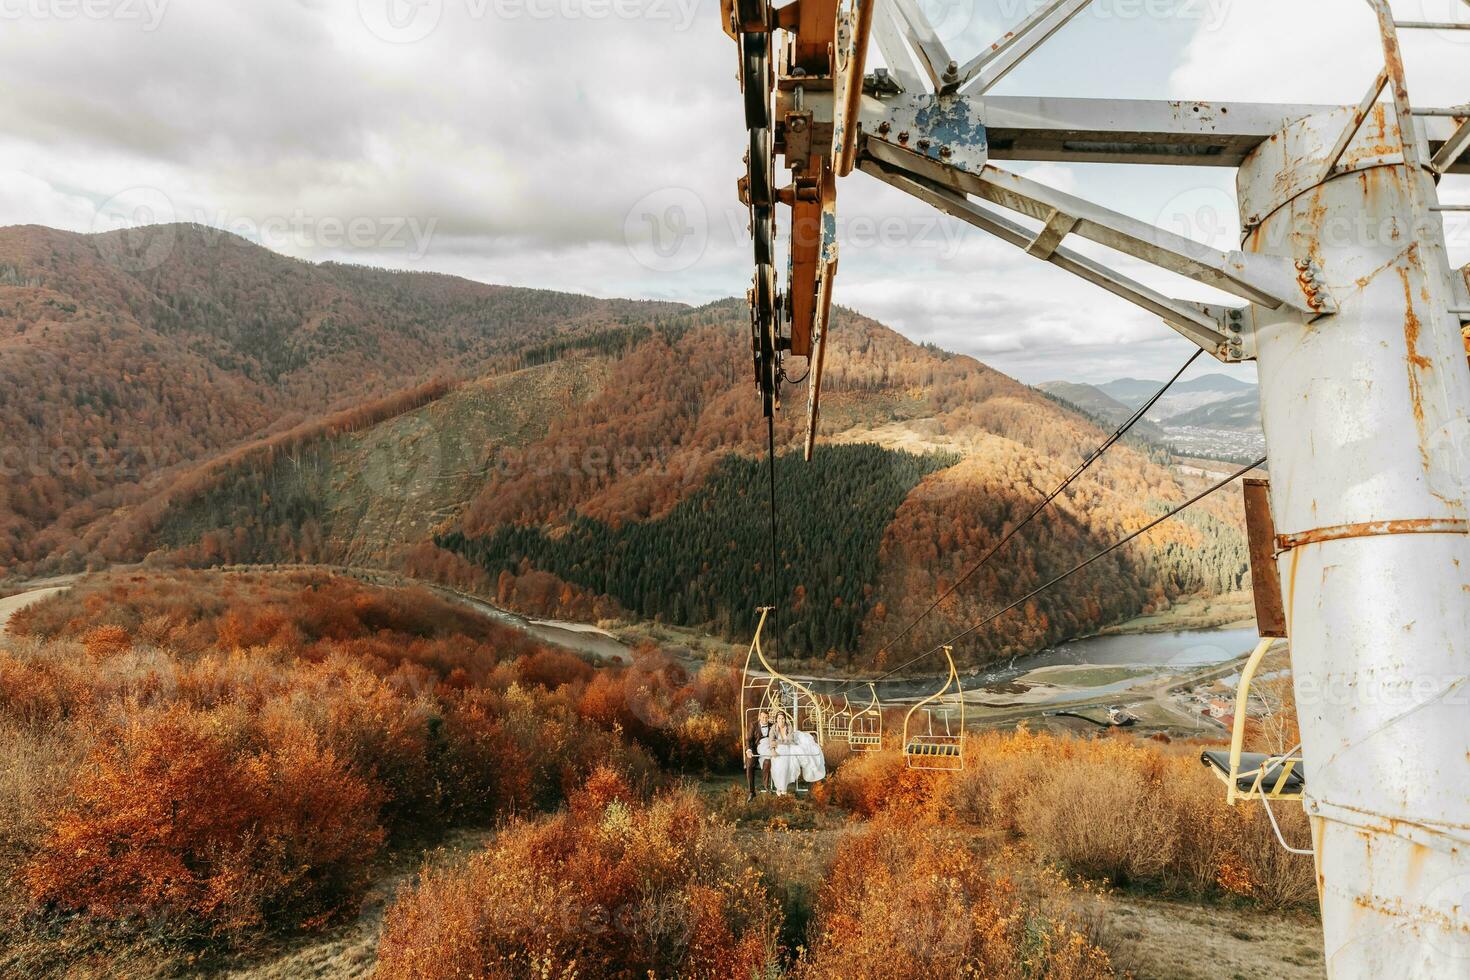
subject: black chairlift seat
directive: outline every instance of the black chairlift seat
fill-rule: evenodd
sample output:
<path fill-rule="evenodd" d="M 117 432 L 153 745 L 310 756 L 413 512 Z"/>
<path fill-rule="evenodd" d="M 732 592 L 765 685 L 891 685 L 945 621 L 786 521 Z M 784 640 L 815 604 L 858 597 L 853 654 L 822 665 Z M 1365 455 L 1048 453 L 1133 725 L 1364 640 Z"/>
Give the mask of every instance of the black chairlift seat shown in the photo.
<path fill-rule="evenodd" d="M 906 754 L 917 756 L 940 757 L 958 757 L 961 753 L 960 745 L 956 743 L 928 743 L 912 742 L 906 748 Z"/>
<path fill-rule="evenodd" d="M 1237 780 L 1237 789 L 1242 792 L 1250 792 L 1256 789 L 1256 782 L 1259 775 L 1261 792 L 1276 795 L 1299 795 L 1305 790 L 1305 770 L 1301 758 L 1285 759 L 1258 753 L 1242 753 L 1239 760 L 1239 774 Z M 1230 773 L 1230 751 L 1205 750 L 1201 755 L 1202 764 L 1216 772 L 1228 781 Z M 1267 767 L 1262 775 L 1258 773 L 1263 766 Z M 1288 771 L 1286 764 L 1293 763 Z"/>

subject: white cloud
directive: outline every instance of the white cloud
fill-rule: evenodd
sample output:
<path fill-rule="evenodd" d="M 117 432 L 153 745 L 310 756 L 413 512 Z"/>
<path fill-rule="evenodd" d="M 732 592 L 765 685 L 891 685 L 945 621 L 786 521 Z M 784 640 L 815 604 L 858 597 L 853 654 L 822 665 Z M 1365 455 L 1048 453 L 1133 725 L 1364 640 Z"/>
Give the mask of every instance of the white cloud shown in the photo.
<path fill-rule="evenodd" d="M 751 253 L 735 191 L 743 147 L 734 47 L 719 29 L 717 0 L 305 0 L 242 4 L 233 0 L 133 3 L 162 14 L 155 28 L 126 18 L 9 17 L 0 33 L 0 152 L 11 170 L 0 190 L 0 223 L 36 222 L 89 231 L 98 205 L 131 188 L 156 188 L 179 217 L 246 231 L 293 255 L 450 272 L 488 281 L 699 302 L 745 292 Z M 976 354 L 1033 382 L 1054 374 L 1099 378 L 1121 363 L 1153 363 L 1165 371 L 1187 348 L 1149 315 L 901 196 L 861 174 L 841 186 L 842 265 L 837 298 L 918 338 Z M 1371 20 L 1354 0 L 1278 3 L 1256 0 L 1099 0 L 1001 85 L 1000 91 L 1111 97 L 1354 100 L 1377 67 Z M 1016 168 L 1037 180 L 1223 246 L 1237 233 L 1228 171 L 1042 164 Z M 954 51 L 961 58 L 1031 8 L 1029 0 L 929 0 L 945 7 Z M 1193 299 L 1208 291 L 1110 255 L 1130 275 Z M 384 233 L 395 222 L 415 222 L 423 234 L 388 243 Z M 1453 54 L 1422 70 L 1459 78 Z M 655 231 L 669 256 L 648 259 Z M 356 220 L 381 234 L 344 235 Z"/>

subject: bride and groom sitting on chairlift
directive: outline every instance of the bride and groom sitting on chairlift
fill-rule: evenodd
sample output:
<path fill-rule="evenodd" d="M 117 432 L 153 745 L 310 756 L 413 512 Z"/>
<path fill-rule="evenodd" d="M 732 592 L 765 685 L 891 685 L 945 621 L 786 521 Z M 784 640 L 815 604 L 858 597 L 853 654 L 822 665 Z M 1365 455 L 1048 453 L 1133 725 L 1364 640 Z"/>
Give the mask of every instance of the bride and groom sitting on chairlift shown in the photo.
<path fill-rule="evenodd" d="M 826 774 L 825 758 L 821 747 L 811 733 L 795 728 L 784 712 L 761 710 L 746 734 L 745 745 L 745 763 L 749 801 L 755 798 L 757 769 L 762 775 L 762 791 L 770 791 L 774 784 L 776 795 L 783 795 L 800 780 L 809 783 L 820 781 Z"/>

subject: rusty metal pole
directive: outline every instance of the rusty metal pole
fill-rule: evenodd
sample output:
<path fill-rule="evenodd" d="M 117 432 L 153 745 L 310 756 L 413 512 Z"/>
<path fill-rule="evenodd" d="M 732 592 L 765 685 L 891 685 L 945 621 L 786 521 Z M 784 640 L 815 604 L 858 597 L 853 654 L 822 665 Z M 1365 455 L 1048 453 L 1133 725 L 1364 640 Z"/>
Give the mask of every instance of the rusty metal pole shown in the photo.
<path fill-rule="evenodd" d="M 1470 541 L 1465 504 L 1470 384 L 1438 218 L 1424 203 L 1433 199 L 1429 172 L 1401 155 L 1394 108 L 1375 105 L 1327 180 L 1322 176 L 1353 113 L 1347 108 L 1296 121 L 1262 144 L 1242 165 L 1238 179 L 1246 249 L 1313 260 L 1322 270 L 1341 311 L 1312 323 L 1257 307 L 1257 350 L 1278 554 L 1308 778 L 1306 805 L 1314 833 L 1328 975 L 1338 978 L 1470 977 Z"/>

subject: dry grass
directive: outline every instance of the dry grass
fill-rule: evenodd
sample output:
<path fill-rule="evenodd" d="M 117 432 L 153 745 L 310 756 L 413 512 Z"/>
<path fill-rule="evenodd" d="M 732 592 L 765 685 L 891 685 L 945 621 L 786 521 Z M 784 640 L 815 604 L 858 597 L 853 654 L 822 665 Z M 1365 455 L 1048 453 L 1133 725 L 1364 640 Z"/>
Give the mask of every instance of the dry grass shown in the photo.
<path fill-rule="evenodd" d="M 779 912 L 759 877 L 736 847 L 730 827 L 711 817 L 691 792 L 676 793 L 646 805 L 628 801 L 630 794 L 605 780 L 570 813 L 507 830 L 489 849 L 461 869 L 426 871 L 415 888 L 406 888 L 388 914 L 379 951 L 378 976 L 385 978 L 515 977 L 712 978 L 760 976 L 775 967 Z"/>
<path fill-rule="evenodd" d="M 1051 880 L 1046 898 L 1028 894 L 1024 883 L 975 854 L 962 834 L 936 827 L 916 827 L 892 818 L 882 818 L 842 842 L 831 872 L 821 890 L 810 942 L 794 973 L 799 978 L 886 977 L 902 980 L 936 977 L 981 977 L 1005 980 L 1043 976 L 1060 980 L 1114 976 L 1109 955 L 1092 941 L 1090 924 L 1068 904 L 1066 882 Z"/>
<path fill-rule="evenodd" d="M 1020 732 L 972 734 L 967 745 L 968 768 L 961 774 L 942 776 L 904 770 L 901 755 L 893 749 L 863 757 L 837 774 L 829 791 L 832 801 L 866 817 L 891 812 L 932 821 L 995 830 L 1025 841 L 1038 855 L 1067 869 L 1122 885 L 1139 885 L 1198 898 L 1230 891 L 1268 908 L 1309 905 L 1316 897 L 1311 860 L 1281 850 L 1259 804 L 1226 805 L 1219 782 L 1199 764 L 1196 749 L 1115 737 L 1088 740 Z M 1308 823 L 1299 806 L 1277 804 L 1276 813 L 1289 840 L 1306 840 Z"/>

